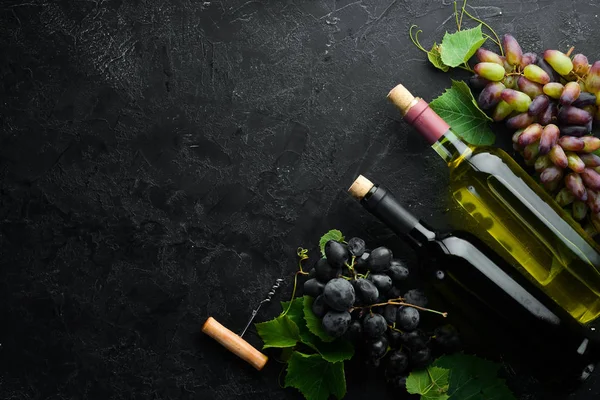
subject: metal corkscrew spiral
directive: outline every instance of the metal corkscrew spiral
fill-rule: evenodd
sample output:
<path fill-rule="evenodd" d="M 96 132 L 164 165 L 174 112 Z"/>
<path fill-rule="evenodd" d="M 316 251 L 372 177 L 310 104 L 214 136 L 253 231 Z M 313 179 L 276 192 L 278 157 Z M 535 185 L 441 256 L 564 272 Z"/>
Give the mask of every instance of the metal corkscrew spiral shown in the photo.
<path fill-rule="evenodd" d="M 251 324 L 261 307 L 265 303 L 269 303 L 279 287 L 281 286 L 284 280 L 282 278 L 278 278 L 273 285 L 268 293 L 266 298 L 259 303 L 257 308 L 253 310 L 250 318 L 247 324 L 239 336 L 242 337 L 245 333 Z"/>

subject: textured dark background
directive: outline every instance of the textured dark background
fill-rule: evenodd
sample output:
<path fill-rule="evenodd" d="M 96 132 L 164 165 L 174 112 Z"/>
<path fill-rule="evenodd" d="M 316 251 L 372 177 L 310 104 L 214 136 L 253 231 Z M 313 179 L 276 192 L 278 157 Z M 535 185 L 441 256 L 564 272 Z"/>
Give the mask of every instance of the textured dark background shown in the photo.
<path fill-rule="evenodd" d="M 345 189 L 359 172 L 394 189 L 413 212 L 439 227 L 448 227 L 447 170 L 436 154 L 401 121 L 384 96 L 399 81 L 429 100 L 450 84 L 450 76 L 433 69 L 408 39 L 408 27 L 414 22 L 423 28 L 422 41 L 427 47 L 454 26 L 451 1 L 367 0 L 177 1 L 3 1 L 0 7 L 0 216 L 0 319 L 0 399 L 298 399 L 297 391 L 277 385 L 282 365 L 272 360 L 260 374 L 199 333 L 203 320 L 212 315 L 234 331 L 243 328 L 252 307 L 260 301 L 278 276 L 287 278 L 278 300 L 289 296 L 297 246 L 313 246 L 324 231 L 335 227 L 411 257 L 400 241 L 346 196 Z M 599 6 L 593 1 L 520 1 L 472 1 L 471 12 L 488 21 L 500 33 L 513 32 L 527 52 L 574 45 L 593 59 L 600 58 Z M 377 381 L 349 368 L 348 399 L 397 398 Z M 543 384 L 515 376 L 510 382 L 521 399 L 553 399 Z M 600 374 L 595 374 L 573 399 L 590 399 L 600 397 Z M 258 321 L 277 315 L 279 307 L 272 305 L 259 314 Z M 252 329 L 246 338 L 257 347 L 261 343 Z"/>

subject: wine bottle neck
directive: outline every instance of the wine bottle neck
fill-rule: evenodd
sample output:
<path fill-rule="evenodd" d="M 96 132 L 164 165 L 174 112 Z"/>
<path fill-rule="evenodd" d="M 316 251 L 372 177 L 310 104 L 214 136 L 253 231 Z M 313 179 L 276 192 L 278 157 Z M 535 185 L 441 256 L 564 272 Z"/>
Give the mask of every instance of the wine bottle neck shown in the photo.
<path fill-rule="evenodd" d="M 428 103 L 421 99 L 416 99 L 408 105 L 404 118 L 409 124 L 413 125 L 426 140 L 431 144 L 433 148 L 442 158 L 448 164 L 452 163 L 454 160 L 461 159 L 471 154 L 471 149 L 457 135 L 453 133 L 448 124 L 434 111 L 430 107 Z"/>
<path fill-rule="evenodd" d="M 397 199 L 385 188 L 375 185 L 361 201 L 364 207 L 388 225 L 394 232 L 401 236 L 407 237 L 413 241 L 416 245 L 423 246 L 427 243 L 435 240 L 436 234 L 420 222 L 416 217 L 403 207 Z"/>
<path fill-rule="evenodd" d="M 432 147 L 445 162 L 449 165 L 469 157 L 472 153 L 472 149 L 455 134 L 450 129 L 441 136 L 439 140 L 432 144 Z"/>

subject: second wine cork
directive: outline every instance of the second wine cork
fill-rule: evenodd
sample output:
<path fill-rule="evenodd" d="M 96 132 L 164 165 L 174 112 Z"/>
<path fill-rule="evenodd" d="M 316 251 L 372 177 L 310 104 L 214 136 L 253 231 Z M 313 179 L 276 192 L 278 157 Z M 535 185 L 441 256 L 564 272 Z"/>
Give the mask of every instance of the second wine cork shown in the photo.
<path fill-rule="evenodd" d="M 374 185 L 371 181 L 362 175 L 359 175 L 353 183 L 348 190 L 351 196 L 352 196 L 358 200 L 362 200 L 368 193 Z"/>
<path fill-rule="evenodd" d="M 269 358 L 252 346 L 242 338 L 221 324 L 212 317 L 209 317 L 202 327 L 202 331 L 213 338 L 230 351 L 253 366 L 253 367 L 261 371 Z"/>

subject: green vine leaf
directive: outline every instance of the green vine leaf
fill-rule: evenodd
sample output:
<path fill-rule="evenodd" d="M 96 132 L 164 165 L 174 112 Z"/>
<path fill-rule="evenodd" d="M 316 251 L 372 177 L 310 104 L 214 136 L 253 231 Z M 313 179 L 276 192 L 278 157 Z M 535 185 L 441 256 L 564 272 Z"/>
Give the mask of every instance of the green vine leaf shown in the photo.
<path fill-rule="evenodd" d="M 336 229 L 334 229 L 329 231 L 322 236 L 319 241 L 319 245 L 320 249 L 322 255 L 325 256 L 325 251 L 324 251 L 326 243 L 330 240 L 333 240 L 341 242 L 344 240 L 344 236 L 343 236 L 342 232 Z"/>
<path fill-rule="evenodd" d="M 431 49 L 427 54 L 429 61 L 437 68 L 443 71 L 443 72 L 447 72 L 449 70 L 449 66 L 445 65 L 442 60 L 441 55 L 441 46 L 436 43 L 434 43 Z"/>
<path fill-rule="evenodd" d="M 443 368 L 431 366 L 423 370 L 413 371 L 408 378 L 406 384 L 407 391 L 412 394 L 420 394 L 422 400 L 445 400 L 449 399 L 449 395 L 447 394 L 449 387 L 449 376 L 450 370 Z"/>
<path fill-rule="evenodd" d="M 461 30 L 451 34 L 447 33 L 444 36 L 440 48 L 440 58 L 444 65 L 452 67 L 456 67 L 467 62 L 483 44 L 486 40 L 482 34 L 482 26 L 480 23 L 476 28 Z"/>
<path fill-rule="evenodd" d="M 503 380 L 498 378 L 497 374 L 500 367 L 499 365 L 483 359 L 474 356 L 462 354 L 455 354 L 443 356 L 436 360 L 433 365 L 442 368 L 450 369 L 449 390 L 450 400 L 461 400 L 465 399 L 480 400 L 516 400 L 515 396 L 510 391 Z"/>
<path fill-rule="evenodd" d="M 343 362 L 330 363 L 318 354 L 309 355 L 294 351 L 288 362 L 285 380 L 285 387 L 293 387 L 299 390 L 307 400 L 327 400 L 332 395 L 339 399 L 343 398 L 346 393 L 346 383 Z"/>
<path fill-rule="evenodd" d="M 422 395 L 428 393 L 429 389 L 431 385 L 431 379 L 428 374 L 426 370 L 418 370 L 411 372 L 409 376 L 406 381 L 406 388 L 409 394 L 420 394 Z"/>
<path fill-rule="evenodd" d="M 280 348 L 293 347 L 300 339 L 299 327 L 286 315 L 282 315 L 272 320 L 255 324 L 258 333 L 264 343 L 263 349 L 274 347 L 275 348 Z"/>
<path fill-rule="evenodd" d="M 443 119 L 451 126 L 454 132 L 467 142 L 474 145 L 492 145 L 496 139 L 494 133 L 490 130 L 489 123 L 492 119 L 487 116 L 478 106 L 468 85 L 461 81 L 452 80 L 452 87 L 448 89 L 440 96 L 430 102 L 430 107 Z"/>

